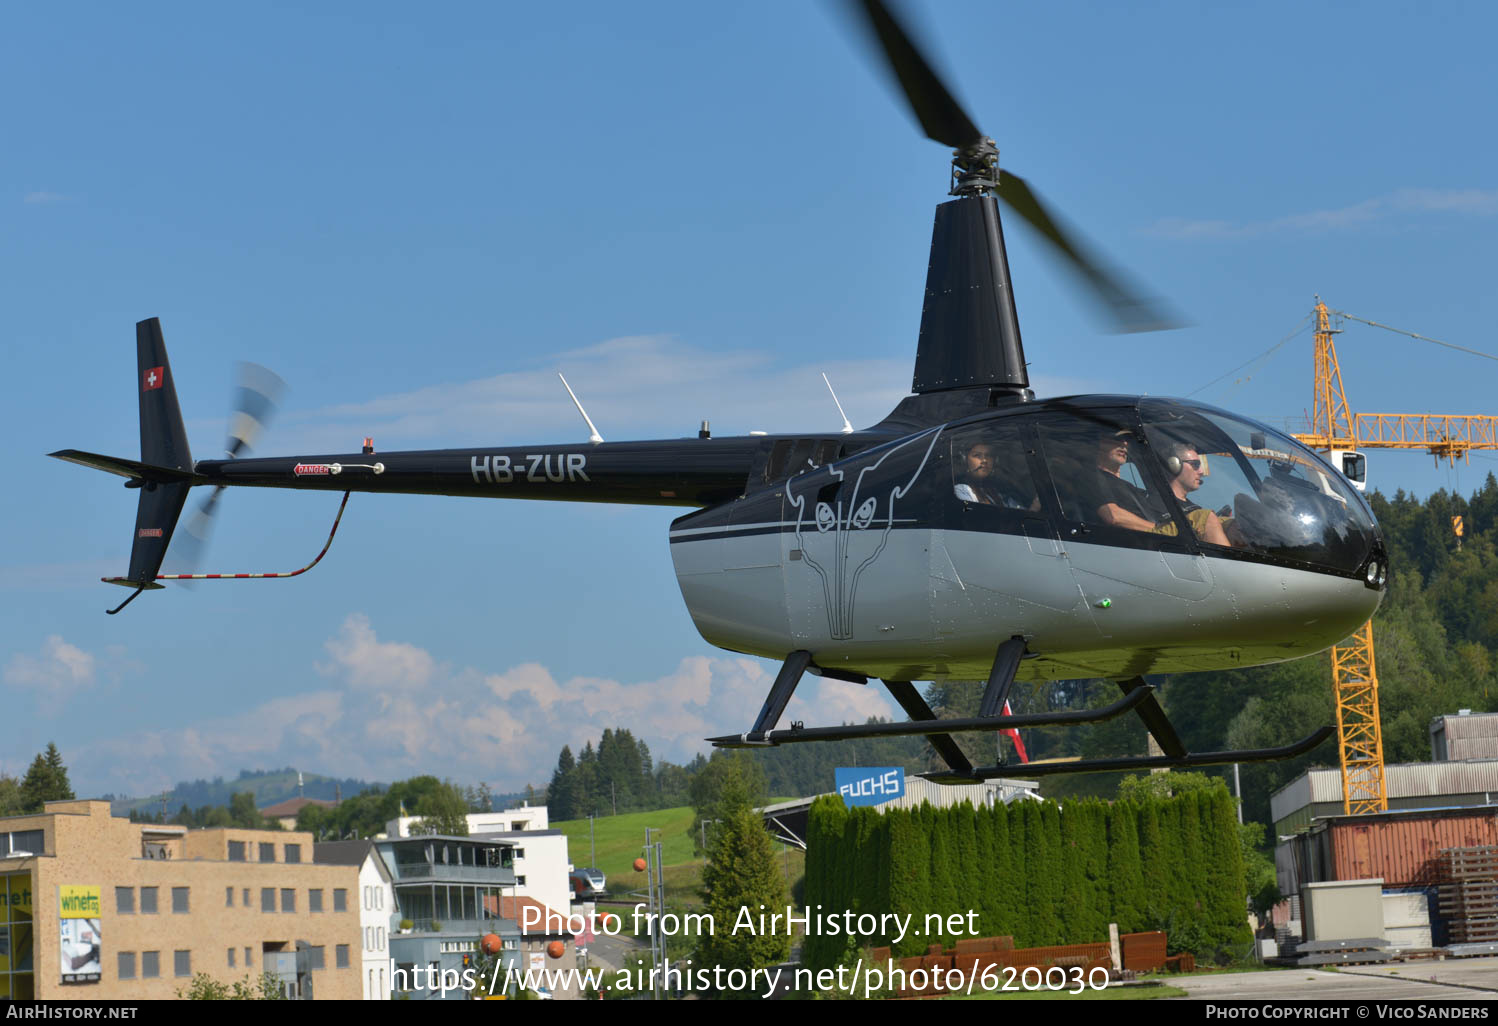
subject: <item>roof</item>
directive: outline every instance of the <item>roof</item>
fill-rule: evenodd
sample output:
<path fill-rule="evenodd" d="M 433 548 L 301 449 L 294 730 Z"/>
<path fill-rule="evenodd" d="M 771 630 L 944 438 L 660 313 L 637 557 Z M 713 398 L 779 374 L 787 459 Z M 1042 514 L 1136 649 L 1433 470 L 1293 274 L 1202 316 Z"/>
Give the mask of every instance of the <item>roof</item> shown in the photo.
<path fill-rule="evenodd" d="M 378 856 L 373 841 L 366 839 L 315 843 L 313 847 L 313 863 L 336 865 L 361 866 L 371 858 L 383 878 L 393 882 L 393 878 L 383 859 Z"/>
<path fill-rule="evenodd" d="M 262 816 L 269 818 L 278 818 L 295 817 L 305 806 L 314 805 L 325 808 L 334 808 L 338 804 L 332 801 L 301 797 L 295 797 L 270 805 L 259 810 Z"/>
<path fill-rule="evenodd" d="M 530 897 L 501 896 L 497 898 L 499 917 L 517 923 L 522 935 L 561 936 L 572 936 L 568 926 L 569 913 L 559 913 Z M 496 900 L 495 896 L 486 896 L 484 900 L 486 910 L 494 912 Z"/>

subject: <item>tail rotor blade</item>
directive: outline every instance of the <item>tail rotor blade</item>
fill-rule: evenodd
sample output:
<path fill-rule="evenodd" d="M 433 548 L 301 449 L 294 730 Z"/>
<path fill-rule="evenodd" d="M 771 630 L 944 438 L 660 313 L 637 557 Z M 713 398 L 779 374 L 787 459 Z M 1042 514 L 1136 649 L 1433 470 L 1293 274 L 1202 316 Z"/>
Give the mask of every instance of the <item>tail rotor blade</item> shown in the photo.
<path fill-rule="evenodd" d="M 219 485 L 202 501 L 177 535 L 172 554 L 174 566 L 179 573 L 194 573 L 201 564 L 210 539 L 219 500 L 225 486 Z"/>
<path fill-rule="evenodd" d="M 225 448 L 230 459 L 247 455 L 272 419 L 286 387 L 283 379 L 265 367 L 249 363 L 236 364 L 231 414 Z M 207 549 L 218 507 L 225 486 L 219 485 L 204 499 L 184 526 L 173 551 L 174 563 L 180 567 L 182 573 L 192 573 L 197 570 Z"/>
<path fill-rule="evenodd" d="M 226 450 L 229 458 L 237 458 L 248 453 L 272 419 L 286 388 L 285 382 L 278 375 L 264 367 L 249 363 L 239 363 L 236 368 L 236 380 Z M 209 502 L 216 501 L 216 495 Z"/>

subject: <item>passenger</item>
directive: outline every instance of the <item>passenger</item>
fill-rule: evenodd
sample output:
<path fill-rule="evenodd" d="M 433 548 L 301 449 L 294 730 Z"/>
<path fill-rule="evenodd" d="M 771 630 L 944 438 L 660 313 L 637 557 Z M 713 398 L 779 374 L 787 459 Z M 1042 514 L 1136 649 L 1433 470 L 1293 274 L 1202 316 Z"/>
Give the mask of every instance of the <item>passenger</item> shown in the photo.
<path fill-rule="evenodd" d="M 1097 439 L 1096 461 L 1091 502 L 1099 521 L 1117 527 L 1146 532 L 1155 532 L 1163 515 L 1153 509 L 1149 494 L 1121 478 L 1121 468 L 1129 462 L 1129 442 L 1132 432 L 1125 430 L 1106 430 Z"/>
<path fill-rule="evenodd" d="M 993 448 L 988 442 L 975 441 L 968 447 L 961 460 L 960 471 L 954 489 L 956 496 L 963 501 L 991 505 L 1001 505 L 995 486 Z"/>
<path fill-rule="evenodd" d="M 1181 504 L 1188 521 L 1201 539 L 1209 543 L 1224 546 L 1231 545 L 1218 514 L 1189 501 L 1188 495 L 1202 487 L 1206 460 L 1189 443 L 1173 443 L 1163 466 L 1170 480 L 1170 488 Z M 1173 535 L 1177 532 L 1171 523 L 1168 531 L 1163 526 L 1158 532 Z"/>
<path fill-rule="evenodd" d="M 970 445 L 963 455 L 954 493 L 962 501 L 1014 509 L 1039 509 L 1038 496 L 1029 502 L 1014 494 L 1014 489 L 996 471 L 995 445 L 985 441 L 976 441 Z"/>

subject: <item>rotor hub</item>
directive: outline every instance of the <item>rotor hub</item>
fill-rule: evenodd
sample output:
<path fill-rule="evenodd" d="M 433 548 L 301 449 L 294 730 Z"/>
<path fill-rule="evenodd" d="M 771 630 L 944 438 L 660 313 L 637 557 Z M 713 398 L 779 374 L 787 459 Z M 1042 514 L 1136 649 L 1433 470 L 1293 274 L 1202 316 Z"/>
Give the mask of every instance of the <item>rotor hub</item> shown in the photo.
<path fill-rule="evenodd" d="M 956 196 L 978 196 L 996 192 L 999 186 L 998 148 L 991 138 L 984 137 L 977 142 L 953 151 L 949 194 Z"/>

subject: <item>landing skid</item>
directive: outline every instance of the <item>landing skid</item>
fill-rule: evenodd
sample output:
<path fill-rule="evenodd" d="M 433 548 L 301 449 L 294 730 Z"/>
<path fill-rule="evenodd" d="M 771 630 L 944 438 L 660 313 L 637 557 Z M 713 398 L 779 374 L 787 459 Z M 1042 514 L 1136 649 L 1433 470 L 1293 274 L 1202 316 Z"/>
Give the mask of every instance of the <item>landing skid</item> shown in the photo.
<path fill-rule="evenodd" d="M 969 783 L 1004 777 L 1034 777 L 1060 774 L 1185 768 L 1247 762 L 1270 762 L 1297 757 L 1317 747 L 1331 735 L 1333 728 L 1327 725 L 1288 746 L 1191 754 L 1185 747 L 1154 695 L 1155 688 L 1139 677 L 1117 682 L 1124 696 L 1103 708 L 1014 715 L 995 715 L 1003 708 L 1026 647 L 1018 636 L 999 645 L 976 717 L 939 719 L 910 681 L 884 681 L 886 688 L 910 718 L 910 722 L 808 728 L 796 721 L 787 729 L 774 729 L 803 674 L 809 670 L 824 676 L 867 684 L 867 677 L 816 667 L 809 651 L 799 650 L 788 655 L 752 728 L 744 733 L 707 739 L 717 748 L 769 747 L 804 742 L 925 735 L 949 768 L 920 775 L 939 783 Z M 956 733 L 989 732 L 1105 721 L 1131 710 L 1136 711 L 1164 754 L 1159 756 L 1043 761 L 974 767 L 951 735 Z"/>

